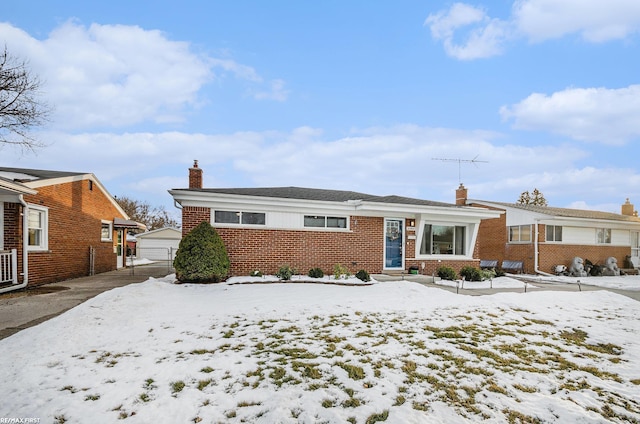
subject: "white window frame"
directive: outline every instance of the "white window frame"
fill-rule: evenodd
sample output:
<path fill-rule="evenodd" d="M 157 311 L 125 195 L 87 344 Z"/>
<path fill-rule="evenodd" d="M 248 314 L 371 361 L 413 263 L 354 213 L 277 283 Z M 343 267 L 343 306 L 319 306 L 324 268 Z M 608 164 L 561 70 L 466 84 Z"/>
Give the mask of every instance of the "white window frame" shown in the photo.
<path fill-rule="evenodd" d="M 611 228 L 596 228 L 595 232 L 596 244 L 608 244 L 610 245 L 612 241 L 612 232 Z"/>
<path fill-rule="evenodd" d="M 33 211 L 41 214 L 42 218 L 42 227 L 38 229 L 41 231 L 40 243 L 37 245 L 28 244 L 28 251 L 48 251 L 48 238 L 49 216 L 49 208 L 42 206 L 29 204 L 27 213 L 29 214 Z M 29 232 L 31 227 L 28 227 L 27 230 Z"/>
<path fill-rule="evenodd" d="M 630 234 L 631 256 L 638 257 L 640 257 L 640 231 L 631 231 Z"/>
<path fill-rule="evenodd" d="M 103 220 L 101 222 L 101 241 L 104 242 L 112 242 L 113 240 L 113 221 Z M 103 237 L 103 235 L 102 231 L 106 223 L 107 226 L 108 224 L 109 230 L 109 234 L 107 238 Z"/>
<path fill-rule="evenodd" d="M 546 242 L 555 243 L 561 243 L 562 241 L 563 226 L 559 225 L 555 225 L 547 224 L 545 230 L 545 240 Z M 559 241 L 557 238 L 557 228 L 560 228 L 560 236 Z M 552 232 L 553 237 L 550 239 L 549 237 Z M 553 231 L 548 231 L 551 229 Z"/>
<path fill-rule="evenodd" d="M 304 214 L 303 217 L 303 227 L 309 229 L 317 229 L 340 230 L 349 230 L 349 216 L 324 215 L 316 215 Z M 314 226 L 306 225 L 305 221 L 307 217 L 312 218 L 319 219 L 323 219 L 324 223 L 320 226 Z M 344 220 L 345 224 L 345 227 L 333 226 L 328 225 L 330 219 L 335 219 Z"/>
<path fill-rule="evenodd" d="M 533 232 L 530 224 L 526 224 L 522 225 L 512 225 L 507 227 L 507 233 L 508 231 L 507 238 L 509 243 L 520 244 L 529 244 L 533 242 Z M 529 229 L 529 240 L 522 240 L 522 228 L 526 227 L 530 228 Z M 518 229 L 518 240 L 512 240 L 511 229 L 517 227 Z"/>
<path fill-rule="evenodd" d="M 212 211 L 212 216 L 213 224 L 217 225 L 221 225 L 242 226 L 250 226 L 265 227 L 267 223 L 267 214 L 264 212 L 244 211 L 216 209 Z M 222 212 L 235 214 L 238 218 L 238 222 L 218 222 L 216 219 L 216 212 Z M 243 223 L 243 214 L 259 214 L 264 216 L 264 223 Z"/>

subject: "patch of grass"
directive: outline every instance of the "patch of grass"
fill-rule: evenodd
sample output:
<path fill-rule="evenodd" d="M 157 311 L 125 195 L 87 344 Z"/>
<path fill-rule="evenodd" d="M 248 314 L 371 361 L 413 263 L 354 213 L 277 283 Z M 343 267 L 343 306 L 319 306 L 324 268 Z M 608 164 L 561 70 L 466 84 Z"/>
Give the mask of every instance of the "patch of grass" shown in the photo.
<path fill-rule="evenodd" d="M 370 415 L 365 422 L 367 424 L 375 424 L 373 423 L 379 422 L 386 421 L 388 417 L 389 413 L 388 409 L 383 411 L 383 412 L 375 414 Z"/>
<path fill-rule="evenodd" d="M 356 380 L 360 380 L 365 378 L 365 373 L 363 368 L 356 365 L 351 364 L 343 362 L 336 362 L 335 364 L 347 372 L 349 378 Z"/>
<path fill-rule="evenodd" d="M 325 408 L 331 408 L 335 406 L 335 402 L 333 400 L 329 399 L 324 399 L 321 404 L 322 407 Z"/>
<path fill-rule="evenodd" d="M 140 394 L 138 397 L 139 400 L 145 403 L 149 402 L 151 399 L 151 398 L 147 392 Z"/>
<path fill-rule="evenodd" d="M 318 379 L 322 378 L 322 373 L 317 367 L 319 364 L 301 362 L 299 361 L 294 361 L 290 364 L 294 370 L 300 372 L 305 377 L 314 379 Z"/>
<path fill-rule="evenodd" d="M 201 391 L 209 385 L 210 385 L 212 381 L 211 379 L 206 379 L 208 380 L 202 380 L 198 381 L 197 388 Z"/>
<path fill-rule="evenodd" d="M 513 410 L 508 408 L 506 408 L 501 411 L 506 417 L 508 424 L 540 424 L 543 422 L 538 418 L 526 415 L 518 411 Z"/>
<path fill-rule="evenodd" d="M 67 420 L 65 416 L 63 415 L 58 415 L 54 417 L 54 424 L 63 424 L 67 422 Z"/>
<path fill-rule="evenodd" d="M 186 384 L 182 381 L 174 381 L 176 382 L 171 382 L 170 385 L 171 391 L 174 395 L 180 392 L 184 389 L 185 385 Z"/>
<path fill-rule="evenodd" d="M 244 407 L 257 406 L 261 405 L 261 402 L 256 402 L 242 401 L 237 404 L 237 407 L 241 408 Z"/>
<path fill-rule="evenodd" d="M 214 369 L 208 366 L 203 368 L 200 371 L 204 373 L 210 373 L 214 371 Z"/>
<path fill-rule="evenodd" d="M 538 389 L 534 387 L 530 386 L 527 386 L 519 384 L 513 384 L 513 387 L 518 390 L 525 393 L 534 393 L 538 392 Z"/>
<path fill-rule="evenodd" d="M 404 396 L 400 395 L 399 394 L 396 398 L 395 403 L 394 402 L 393 406 L 398 406 L 402 405 L 406 402 L 406 398 Z"/>
<path fill-rule="evenodd" d="M 100 399 L 100 395 L 96 394 L 91 394 L 86 396 L 85 396 L 84 400 L 87 401 L 96 401 L 96 400 Z"/>

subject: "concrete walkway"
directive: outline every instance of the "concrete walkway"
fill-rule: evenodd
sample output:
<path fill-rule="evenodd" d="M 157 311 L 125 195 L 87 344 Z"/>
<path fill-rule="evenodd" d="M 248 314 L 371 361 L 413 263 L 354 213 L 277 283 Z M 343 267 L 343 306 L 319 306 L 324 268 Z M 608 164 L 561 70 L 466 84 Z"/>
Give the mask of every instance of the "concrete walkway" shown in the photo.
<path fill-rule="evenodd" d="M 151 277 L 160 278 L 170 274 L 173 272 L 167 263 L 155 263 L 131 268 L 125 268 L 118 270 L 41 286 L 31 289 L 0 294 L 0 339 L 3 339 L 23 329 L 39 324 L 64 312 L 103 292 L 130 284 L 143 282 Z"/>

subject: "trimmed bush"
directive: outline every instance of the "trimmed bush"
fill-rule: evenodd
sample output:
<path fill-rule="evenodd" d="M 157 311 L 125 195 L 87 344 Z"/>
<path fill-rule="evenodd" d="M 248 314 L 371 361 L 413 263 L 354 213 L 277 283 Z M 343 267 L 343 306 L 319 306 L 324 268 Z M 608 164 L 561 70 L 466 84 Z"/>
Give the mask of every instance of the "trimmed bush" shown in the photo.
<path fill-rule="evenodd" d="M 344 266 L 338 263 L 338 264 L 334 265 L 333 269 L 334 279 L 349 278 L 351 274 L 350 273 L 346 266 Z"/>
<path fill-rule="evenodd" d="M 322 269 L 316 267 L 309 270 L 308 275 L 309 277 L 314 278 L 322 278 L 324 277 L 324 273 L 322 270 Z"/>
<path fill-rule="evenodd" d="M 286 281 L 290 280 L 293 275 L 295 274 L 295 270 L 293 269 L 288 265 L 284 265 L 279 268 L 279 269 L 276 275 L 280 280 Z"/>
<path fill-rule="evenodd" d="M 216 231 L 208 222 L 204 221 L 188 233 L 184 237 L 181 241 L 173 264 L 176 271 L 176 276 L 179 281 L 185 283 L 217 283 L 225 279 L 228 275 L 230 263 L 225 246 L 223 241 Z"/>
<path fill-rule="evenodd" d="M 437 274 L 441 279 L 448 280 L 455 280 L 457 279 L 457 275 L 456 271 L 452 268 L 447 266 L 442 266 L 437 269 Z"/>
<path fill-rule="evenodd" d="M 356 278 L 360 279 L 361 281 L 368 282 L 371 280 L 369 273 L 363 269 L 361 269 L 355 274 Z"/>
<path fill-rule="evenodd" d="M 460 275 L 467 281 L 482 281 L 482 274 L 480 269 L 470 266 L 463 266 L 460 271 Z"/>

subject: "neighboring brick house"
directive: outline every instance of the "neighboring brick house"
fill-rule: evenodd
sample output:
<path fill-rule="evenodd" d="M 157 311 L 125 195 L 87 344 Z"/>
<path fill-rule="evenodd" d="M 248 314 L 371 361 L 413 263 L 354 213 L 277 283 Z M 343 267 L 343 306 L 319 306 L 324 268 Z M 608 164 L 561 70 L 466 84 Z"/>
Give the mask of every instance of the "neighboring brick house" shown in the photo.
<path fill-rule="evenodd" d="M 130 221 L 127 215 L 93 174 L 0 167 L 0 293 L 31 285 L 39 285 L 117 269 L 123 265 L 123 245 L 126 246 L 126 229 L 139 228 L 140 224 Z"/>
<path fill-rule="evenodd" d="M 466 265 L 479 266 L 479 258 L 476 251 L 476 239 L 481 220 L 498 217 L 500 213 L 481 208 L 463 207 L 452 204 L 395 196 L 374 196 L 355 192 L 291 187 L 251 188 L 202 188 L 202 170 L 196 163 L 189 170 L 189 188 L 169 190 L 172 196 L 182 209 L 182 231 L 184 235 L 203 221 L 211 223 L 223 239 L 231 262 L 231 275 L 247 275 L 255 269 L 265 273 L 275 273 L 281 265 L 289 265 L 304 273 L 317 266 L 328 274 L 332 273 L 333 266 L 340 263 L 352 272 L 363 269 L 371 273 L 407 271 L 410 267 L 417 267 L 419 273 L 432 275 L 440 265 L 448 265 L 457 270 Z"/>
<path fill-rule="evenodd" d="M 552 273 L 557 265 L 570 266 L 573 258 L 578 257 L 588 260 L 595 264 L 604 265 L 607 257 L 615 257 L 622 269 L 628 256 L 638 257 L 640 253 L 640 219 L 628 199 L 622 207 L 621 214 L 595 211 L 477 200 L 467 198 L 467 189 L 461 185 L 456 192 L 457 204 L 480 207 L 502 212 L 501 217 L 482 221 L 478 235 L 478 254 L 482 260 L 515 261 L 522 262 L 524 273 Z"/>

